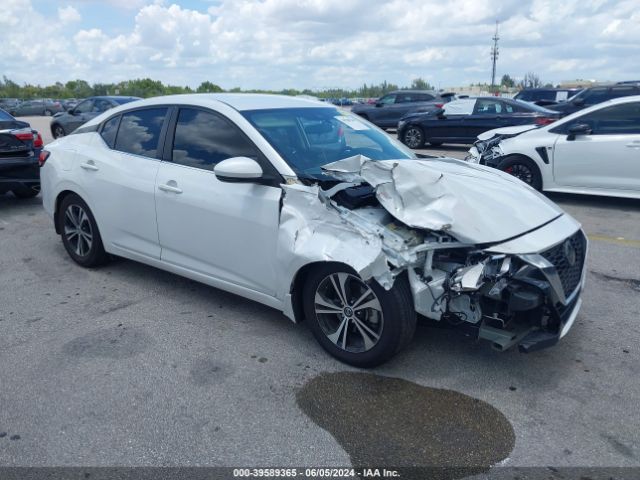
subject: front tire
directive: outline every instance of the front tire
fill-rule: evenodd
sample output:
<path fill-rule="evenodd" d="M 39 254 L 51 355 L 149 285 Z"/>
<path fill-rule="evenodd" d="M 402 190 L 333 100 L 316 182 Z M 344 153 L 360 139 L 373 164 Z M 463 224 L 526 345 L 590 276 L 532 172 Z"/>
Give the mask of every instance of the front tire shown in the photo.
<path fill-rule="evenodd" d="M 501 160 L 497 167 L 499 169 L 514 176 L 538 191 L 542 191 L 542 177 L 539 169 L 535 162 L 525 156 L 517 155 L 510 155 Z"/>
<path fill-rule="evenodd" d="M 406 128 L 402 136 L 402 142 L 410 148 L 415 149 L 422 148 L 425 142 L 424 133 L 422 129 L 417 126 L 411 125 Z"/>
<path fill-rule="evenodd" d="M 357 273 L 348 266 L 339 264 L 326 264 L 314 270 L 307 279 L 303 292 L 303 300 L 305 316 L 316 339 L 325 350 L 340 361 L 358 367 L 374 367 L 387 361 L 406 346 L 411 340 L 415 331 L 416 315 L 408 282 L 404 276 L 397 278 L 392 289 L 387 291 L 374 280 L 364 282 Z"/>
<path fill-rule="evenodd" d="M 57 124 L 53 124 L 55 125 L 52 128 L 52 134 L 55 139 L 66 136 L 66 133 L 64 129 L 61 125 Z"/>
<path fill-rule="evenodd" d="M 60 205 L 57 216 L 63 244 L 68 254 L 75 262 L 84 267 L 95 267 L 108 262 L 108 256 L 104 249 L 96 221 L 91 211 L 85 202 L 77 194 L 70 194 L 63 199 Z"/>

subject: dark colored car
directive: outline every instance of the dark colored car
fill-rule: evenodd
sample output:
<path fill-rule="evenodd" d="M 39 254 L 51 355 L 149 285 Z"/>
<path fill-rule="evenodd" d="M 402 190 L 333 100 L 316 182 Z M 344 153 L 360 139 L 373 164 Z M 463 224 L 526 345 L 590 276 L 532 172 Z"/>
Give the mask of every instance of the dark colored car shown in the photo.
<path fill-rule="evenodd" d="M 21 100 L 17 98 L 0 98 L 0 109 L 2 109 L 8 112 L 12 111 L 15 107 L 21 103 Z"/>
<path fill-rule="evenodd" d="M 580 92 L 583 88 L 529 88 L 521 91 L 515 95 L 514 99 L 534 103 L 537 105 L 542 106 L 554 105 L 560 102 L 566 101 Z"/>
<path fill-rule="evenodd" d="M 55 116 L 51 123 L 51 131 L 54 138 L 58 138 L 67 135 L 83 124 L 105 111 L 123 104 L 141 99 L 139 97 L 125 96 L 97 96 L 95 97 L 90 97 L 82 101 L 74 108 L 68 111 Z"/>
<path fill-rule="evenodd" d="M 8 110 L 13 116 L 25 116 L 38 115 L 51 116 L 58 112 L 65 111 L 61 103 L 51 99 L 35 99 L 31 100 L 25 100 L 14 107 Z"/>
<path fill-rule="evenodd" d="M 76 107 L 82 100 L 83 99 L 70 98 L 65 99 L 61 100 L 62 105 L 65 111 L 69 111 L 71 109 Z"/>
<path fill-rule="evenodd" d="M 441 95 L 434 91 L 424 90 L 400 90 L 389 93 L 380 98 L 373 104 L 362 104 L 354 105 L 351 111 L 382 128 L 395 128 L 399 120 L 408 113 L 427 110 L 441 107 L 453 98 L 453 94 L 447 94 Z"/>
<path fill-rule="evenodd" d="M 0 109 L 0 194 L 12 191 L 17 198 L 30 198 L 36 196 L 40 191 L 39 158 L 43 145 L 42 138 L 39 133 L 31 129 L 29 123 L 17 120 L 7 112 Z"/>
<path fill-rule="evenodd" d="M 640 83 L 620 83 L 621 84 L 592 87 L 585 89 L 567 101 L 555 105 L 549 106 L 550 109 L 560 112 L 562 117 L 593 105 L 616 98 L 635 95 L 640 95 Z"/>
<path fill-rule="evenodd" d="M 436 147 L 444 143 L 469 144 L 474 142 L 479 134 L 492 129 L 509 126 L 531 124 L 546 125 L 560 118 L 560 114 L 536 105 L 511 99 L 492 97 L 479 97 L 457 100 L 446 104 L 443 108 L 424 113 L 418 113 L 410 114 L 402 118 L 398 125 L 398 138 L 405 144 L 411 148 L 421 148 L 426 142 Z"/>

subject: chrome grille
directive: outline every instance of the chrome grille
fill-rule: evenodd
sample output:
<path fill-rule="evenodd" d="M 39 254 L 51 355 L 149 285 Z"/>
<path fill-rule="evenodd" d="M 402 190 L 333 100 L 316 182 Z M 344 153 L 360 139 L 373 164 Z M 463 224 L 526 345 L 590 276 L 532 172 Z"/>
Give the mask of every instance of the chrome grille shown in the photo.
<path fill-rule="evenodd" d="M 586 246 L 586 238 L 580 229 L 575 234 L 559 244 L 540 254 L 547 260 L 554 265 L 558 274 L 566 297 L 568 297 L 572 294 L 579 284 L 585 260 Z"/>

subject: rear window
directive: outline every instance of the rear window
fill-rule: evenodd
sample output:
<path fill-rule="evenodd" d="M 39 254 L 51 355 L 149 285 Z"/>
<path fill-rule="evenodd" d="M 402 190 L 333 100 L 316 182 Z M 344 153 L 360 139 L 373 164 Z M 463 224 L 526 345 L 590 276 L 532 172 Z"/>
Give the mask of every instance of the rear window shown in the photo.
<path fill-rule="evenodd" d="M 121 116 L 116 116 L 116 117 L 109 119 L 103 126 L 101 133 L 101 135 L 106 144 L 111 148 L 114 148 L 115 141 L 119 123 Z"/>
<path fill-rule="evenodd" d="M 5 121 L 9 121 L 13 120 L 13 117 L 3 110 L 0 109 L 0 120 Z"/>
<path fill-rule="evenodd" d="M 156 158 L 161 131 L 167 112 L 167 108 L 152 108 L 141 110 L 135 110 L 131 112 L 123 113 L 116 139 L 115 149 L 119 151 L 152 158 Z"/>

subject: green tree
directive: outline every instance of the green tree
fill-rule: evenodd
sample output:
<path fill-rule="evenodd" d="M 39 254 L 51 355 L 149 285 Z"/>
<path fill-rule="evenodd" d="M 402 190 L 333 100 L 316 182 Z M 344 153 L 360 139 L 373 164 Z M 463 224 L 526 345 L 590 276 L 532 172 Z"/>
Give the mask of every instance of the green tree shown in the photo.
<path fill-rule="evenodd" d="M 413 80 L 411 85 L 411 89 L 422 90 L 433 90 L 433 86 L 428 82 L 422 78 L 420 77 Z"/>
<path fill-rule="evenodd" d="M 223 89 L 219 86 L 209 81 L 204 81 L 197 87 L 196 92 L 199 93 L 216 93 L 223 92 Z"/>
<path fill-rule="evenodd" d="M 511 88 L 515 87 L 515 80 L 507 74 L 504 74 L 499 84 L 505 87 Z"/>

